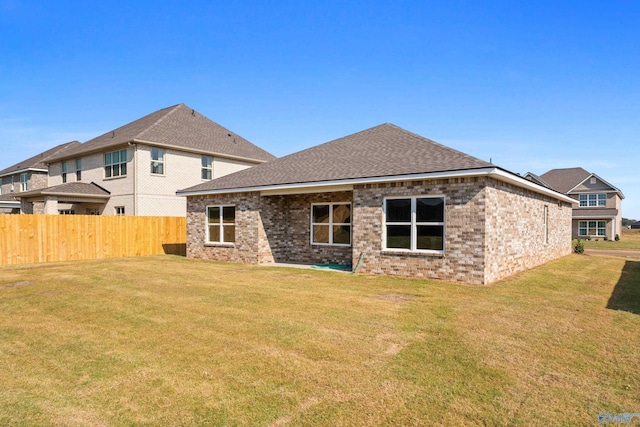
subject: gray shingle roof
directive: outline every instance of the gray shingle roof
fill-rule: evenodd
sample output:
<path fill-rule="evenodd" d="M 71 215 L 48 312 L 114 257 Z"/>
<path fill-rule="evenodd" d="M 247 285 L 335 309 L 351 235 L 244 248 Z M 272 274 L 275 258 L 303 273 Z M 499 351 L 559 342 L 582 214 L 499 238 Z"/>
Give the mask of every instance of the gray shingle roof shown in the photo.
<path fill-rule="evenodd" d="M 89 183 L 73 182 L 50 187 L 24 192 L 13 194 L 17 197 L 29 197 L 39 195 L 75 195 L 98 196 L 109 196 L 111 193 L 93 182 Z"/>
<path fill-rule="evenodd" d="M 171 107 L 164 108 L 88 141 L 61 156 L 57 156 L 54 160 L 73 157 L 86 153 L 98 151 L 121 145 L 134 140 L 150 142 L 206 152 L 262 161 L 273 160 L 274 156 L 243 138 L 207 118 L 184 104 L 179 104 Z"/>
<path fill-rule="evenodd" d="M 0 176 L 9 175 L 18 171 L 29 169 L 48 169 L 47 162 L 52 158 L 56 156 L 61 155 L 78 147 L 81 145 L 79 141 L 74 141 L 62 144 L 48 150 L 30 158 L 13 165 L 0 171 Z"/>
<path fill-rule="evenodd" d="M 217 190 L 287 184 L 318 182 L 362 178 L 391 176 L 473 169 L 494 166 L 489 163 L 445 146 L 391 124 L 384 124 L 326 143 L 229 175 L 178 192 Z"/>
<path fill-rule="evenodd" d="M 557 191 L 565 194 L 585 180 L 592 174 L 581 167 L 574 167 L 576 168 L 553 169 L 540 176 L 549 186 Z"/>

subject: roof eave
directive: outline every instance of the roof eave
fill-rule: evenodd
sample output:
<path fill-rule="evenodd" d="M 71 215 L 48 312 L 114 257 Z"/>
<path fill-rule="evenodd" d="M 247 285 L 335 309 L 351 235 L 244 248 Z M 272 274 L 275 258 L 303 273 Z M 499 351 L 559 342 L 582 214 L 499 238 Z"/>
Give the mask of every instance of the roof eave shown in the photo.
<path fill-rule="evenodd" d="M 133 139 L 128 143 L 135 144 L 141 144 L 164 148 L 173 149 L 173 150 L 187 152 L 191 153 L 208 155 L 213 157 L 224 158 L 258 164 L 265 163 L 270 160 L 264 160 L 246 157 L 242 156 L 238 156 L 216 152 L 204 150 L 194 149 L 182 146 L 151 141 L 142 140 L 138 139 Z"/>
<path fill-rule="evenodd" d="M 24 169 L 20 169 L 5 173 L 0 175 L 0 179 L 1 178 L 8 176 L 14 175 L 27 172 L 41 172 L 48 173 L 48 169 L 30 168 L 22 168 Z"/>

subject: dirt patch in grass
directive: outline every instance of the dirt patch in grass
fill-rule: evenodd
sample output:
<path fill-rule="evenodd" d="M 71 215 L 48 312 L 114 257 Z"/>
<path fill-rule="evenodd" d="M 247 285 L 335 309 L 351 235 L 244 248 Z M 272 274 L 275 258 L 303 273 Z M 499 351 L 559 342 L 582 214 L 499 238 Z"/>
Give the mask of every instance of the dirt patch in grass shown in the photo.
<path fill-rule="evenodd" d="M 18 287 L 28 286 L 32 284 L 31 282 L 27 281 L 20 281 L 18 282 L 12 283 L 1 285 L 0 284 L 0 289 L 4 289 Z"/>
<path fill-rule="evenodd" d="M 418 298 L 418 297 L 414 295 L 410 295 L 395 293 L 386 293 L 388 294 L 383 294 L 376 296 L 376 298 L 385 301 L 396 303 L 403 303 L 407 302 L 412 301 Z"/>

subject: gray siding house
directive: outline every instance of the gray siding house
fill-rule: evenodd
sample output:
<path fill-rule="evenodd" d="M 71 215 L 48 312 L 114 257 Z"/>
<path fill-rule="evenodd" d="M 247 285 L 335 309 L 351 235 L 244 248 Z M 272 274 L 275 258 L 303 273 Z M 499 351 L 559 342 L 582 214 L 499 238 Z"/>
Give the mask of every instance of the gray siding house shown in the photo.
<path fill-rule="evenodd" d="M 140 216 L 184 216 L 186 212 L 185 198 L 176 196 L 176 190 L 201 183 L 272 160 L 274 156 L 183 104 L 179 104 L 155 112 L 48 158 L 48 176 L 47 185 L 19 194 L 23 213 L 61 214 L 133 215 Z"/>
<path fill-rule="evenodd" d="M 484 285 L 571 253 L 571 198 L 493 165 L 390 124 L 384 124 L 373 128 L 283 157 L 264 164 L 182 190 L 177 193 L 187 198 L 187 255 L 193 258 L 259 264 L 288 263 L 331 263 L 357 266 L 362 273 L 442 279 Z"/>

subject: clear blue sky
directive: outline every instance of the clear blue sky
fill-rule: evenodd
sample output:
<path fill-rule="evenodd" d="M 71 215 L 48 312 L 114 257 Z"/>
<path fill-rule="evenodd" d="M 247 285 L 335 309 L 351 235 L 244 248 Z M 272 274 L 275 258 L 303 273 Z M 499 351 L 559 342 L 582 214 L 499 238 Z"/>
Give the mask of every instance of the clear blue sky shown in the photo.
<path fill-rule="evenodd" d="M 107 1 L 51 1 L 0 0 L 0 170 L 55 145 L 75 139 L 84 141 L 164 107 L 182 102 L 276 155 L 280 156 L 380 124 L 387 121 L 520 174 L 530 171 L 539 174 L 553 168 L 582 166 L 620 188 L 624 192 L 623 217 L 640 219 L 640 1 L 331 1 Z"/>

